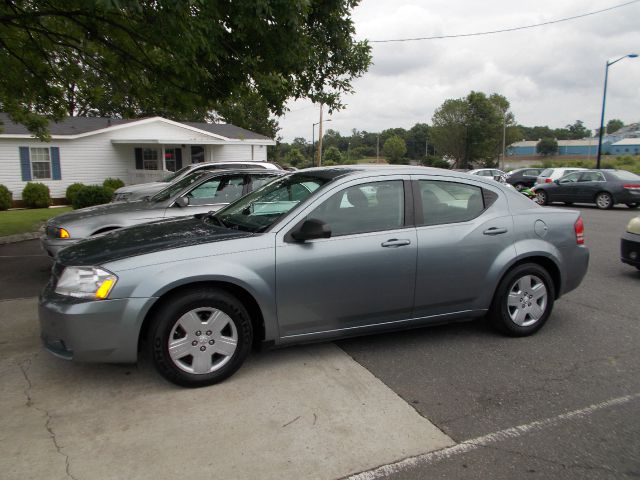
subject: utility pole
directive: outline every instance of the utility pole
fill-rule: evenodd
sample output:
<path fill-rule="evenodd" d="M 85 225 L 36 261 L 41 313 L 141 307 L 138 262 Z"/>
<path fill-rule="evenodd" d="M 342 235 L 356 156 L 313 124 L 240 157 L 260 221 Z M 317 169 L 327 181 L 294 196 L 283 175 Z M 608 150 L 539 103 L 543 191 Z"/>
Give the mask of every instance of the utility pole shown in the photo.
<path fill-rule="evenodd" d="M 502 152 L 501 156 L 502 164 L 500 169 L 504 171 L 505 156 L 506 140 L 506 123 L 507 113 L 505 112 L 503 119 L 503 135 L 502 148 Z"/>
<path fill-rule="evenodd" d="M 319 167 L 321 166 L 322 152 L 323 128 L 323 105 L 321 102 L 320 107 L 319 130 L 319 137 L 317 153 L 317 161 L 316 165 Z"/>

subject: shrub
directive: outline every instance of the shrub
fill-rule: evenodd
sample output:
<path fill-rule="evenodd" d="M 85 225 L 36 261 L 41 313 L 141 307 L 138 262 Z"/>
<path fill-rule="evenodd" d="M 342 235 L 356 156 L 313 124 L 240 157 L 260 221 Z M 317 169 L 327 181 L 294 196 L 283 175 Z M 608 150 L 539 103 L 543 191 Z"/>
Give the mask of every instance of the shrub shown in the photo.
<path fill-rule="evenodd" d="M 76 209 L 98 205 L 110 202 L 113 194 L 113 190 L 99 185 L 88 185 L 90 186 L 85 186 L 78 190 L 73 201 L 73 208 Z"/>
<path fill-rule="evenodd" d="M 117 189 L 125 186 L 125 183 L 121 180 L 117 178 L 108 178 L 104 180 L 103 185 L 104 187 L 109 188 L 115 191 Z"/>
<path fill-rule="evenodd" d="M 28 182 L 22 193 L 22 200 L 27 208 L 48 208 L 51 204 L 50 192 L 48 187 L 41 183 Z"/>
<path fill-rule="evenodd" d="M 72 204 L 79 190 L 80 190 L 85 187 L 85 185 L 81 183 L 73 183 L 67 187 L 65 195 L 66 198 L 69 203 Z"/>
<path fill-rule="evenodd" d="M 12 192 L 8 190 L 6 186 L 0 184 L 0 210 L 6 210 L 10 208 L 12 204 Z"/>

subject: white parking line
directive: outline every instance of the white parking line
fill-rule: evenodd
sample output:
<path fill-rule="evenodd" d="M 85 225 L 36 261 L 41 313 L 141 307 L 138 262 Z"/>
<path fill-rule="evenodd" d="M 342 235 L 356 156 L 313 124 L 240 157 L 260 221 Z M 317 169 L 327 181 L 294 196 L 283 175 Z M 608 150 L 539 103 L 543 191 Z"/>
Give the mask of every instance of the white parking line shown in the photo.
<path fill-rule="evenodd" d="M 513 438 L 519 437 L 530 432 L 539 431 L 556 425 L 563 422 L 586 417 L 599 410 L 608 408 L 628 403 L 640 397 L 640 393 L 615 398 L 580 409 L 568 412 L 549 418 L 509 428 L 472 439 L 464 441 L 454 446 L 408 458 L 397 462 L 381 466 L 377 468 L 347 477 L 348 480 L 374 480 L 388 476 L 412 467 L 425 466 L 450 457 L 468 452 L 490 444 Z"/>

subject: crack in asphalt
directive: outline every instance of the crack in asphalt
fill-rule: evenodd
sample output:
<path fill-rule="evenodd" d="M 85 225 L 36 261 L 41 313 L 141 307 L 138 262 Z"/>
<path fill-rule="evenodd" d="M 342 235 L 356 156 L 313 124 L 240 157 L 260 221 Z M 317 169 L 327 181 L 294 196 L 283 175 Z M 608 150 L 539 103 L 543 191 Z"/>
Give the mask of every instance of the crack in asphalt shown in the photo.
<path fill-rule="evenodd" d="M 26 406 L 29 408 L 33 408 L 44 415 L 46 419 L 45 428 L 49 434 L 57 453 L 65 458 L 66 475 L 73 480 L 78 480 L 70 473 L 70 459 L 68 455 L 63 452 L 62 447 L 58 442 L 56 434 L 51 425 L 52 417 L 48 410 L 35 406 L 31 394 L 31 392 L 33 385 L 28 373 L 32 363 L 32 359 L 30 358 L 19 364 L 20 369 L 27 385 L 24 389 L 24 393 L 26 398 Z"/>

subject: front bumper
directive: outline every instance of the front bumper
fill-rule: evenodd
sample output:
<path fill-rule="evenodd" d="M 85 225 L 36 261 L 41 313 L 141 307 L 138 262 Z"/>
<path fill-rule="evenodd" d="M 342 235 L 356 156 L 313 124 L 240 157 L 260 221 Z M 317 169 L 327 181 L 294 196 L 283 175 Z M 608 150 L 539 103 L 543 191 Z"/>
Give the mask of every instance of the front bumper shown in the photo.
<path fill-rule="evenodd" d="M 45 234 L 40 237 L 41 249 L 50 257 L 54 259 L 56 258 L 60 250 L 76 243 L 82 239 L 59 239 L 51 238 Z"/>
<path fill-rule="evenodd" d="M 132 363 L 137 361 L 138 338 L 146 306 L 150 303 L 148 298 L 133 298 L 93 301 L 85 301 L 59 295 L 46 288 L 39 300 L 39 319 L 41 330 L 41 338 L 45 349 L 55 355 L 65 359 L 92 362 Z"/>
<path fill-rule="evenodd" d="M 622 262 L 640 268 L 640 234 L 636 234 L 625 232 L 621 239 L 620 253 Z"/>

